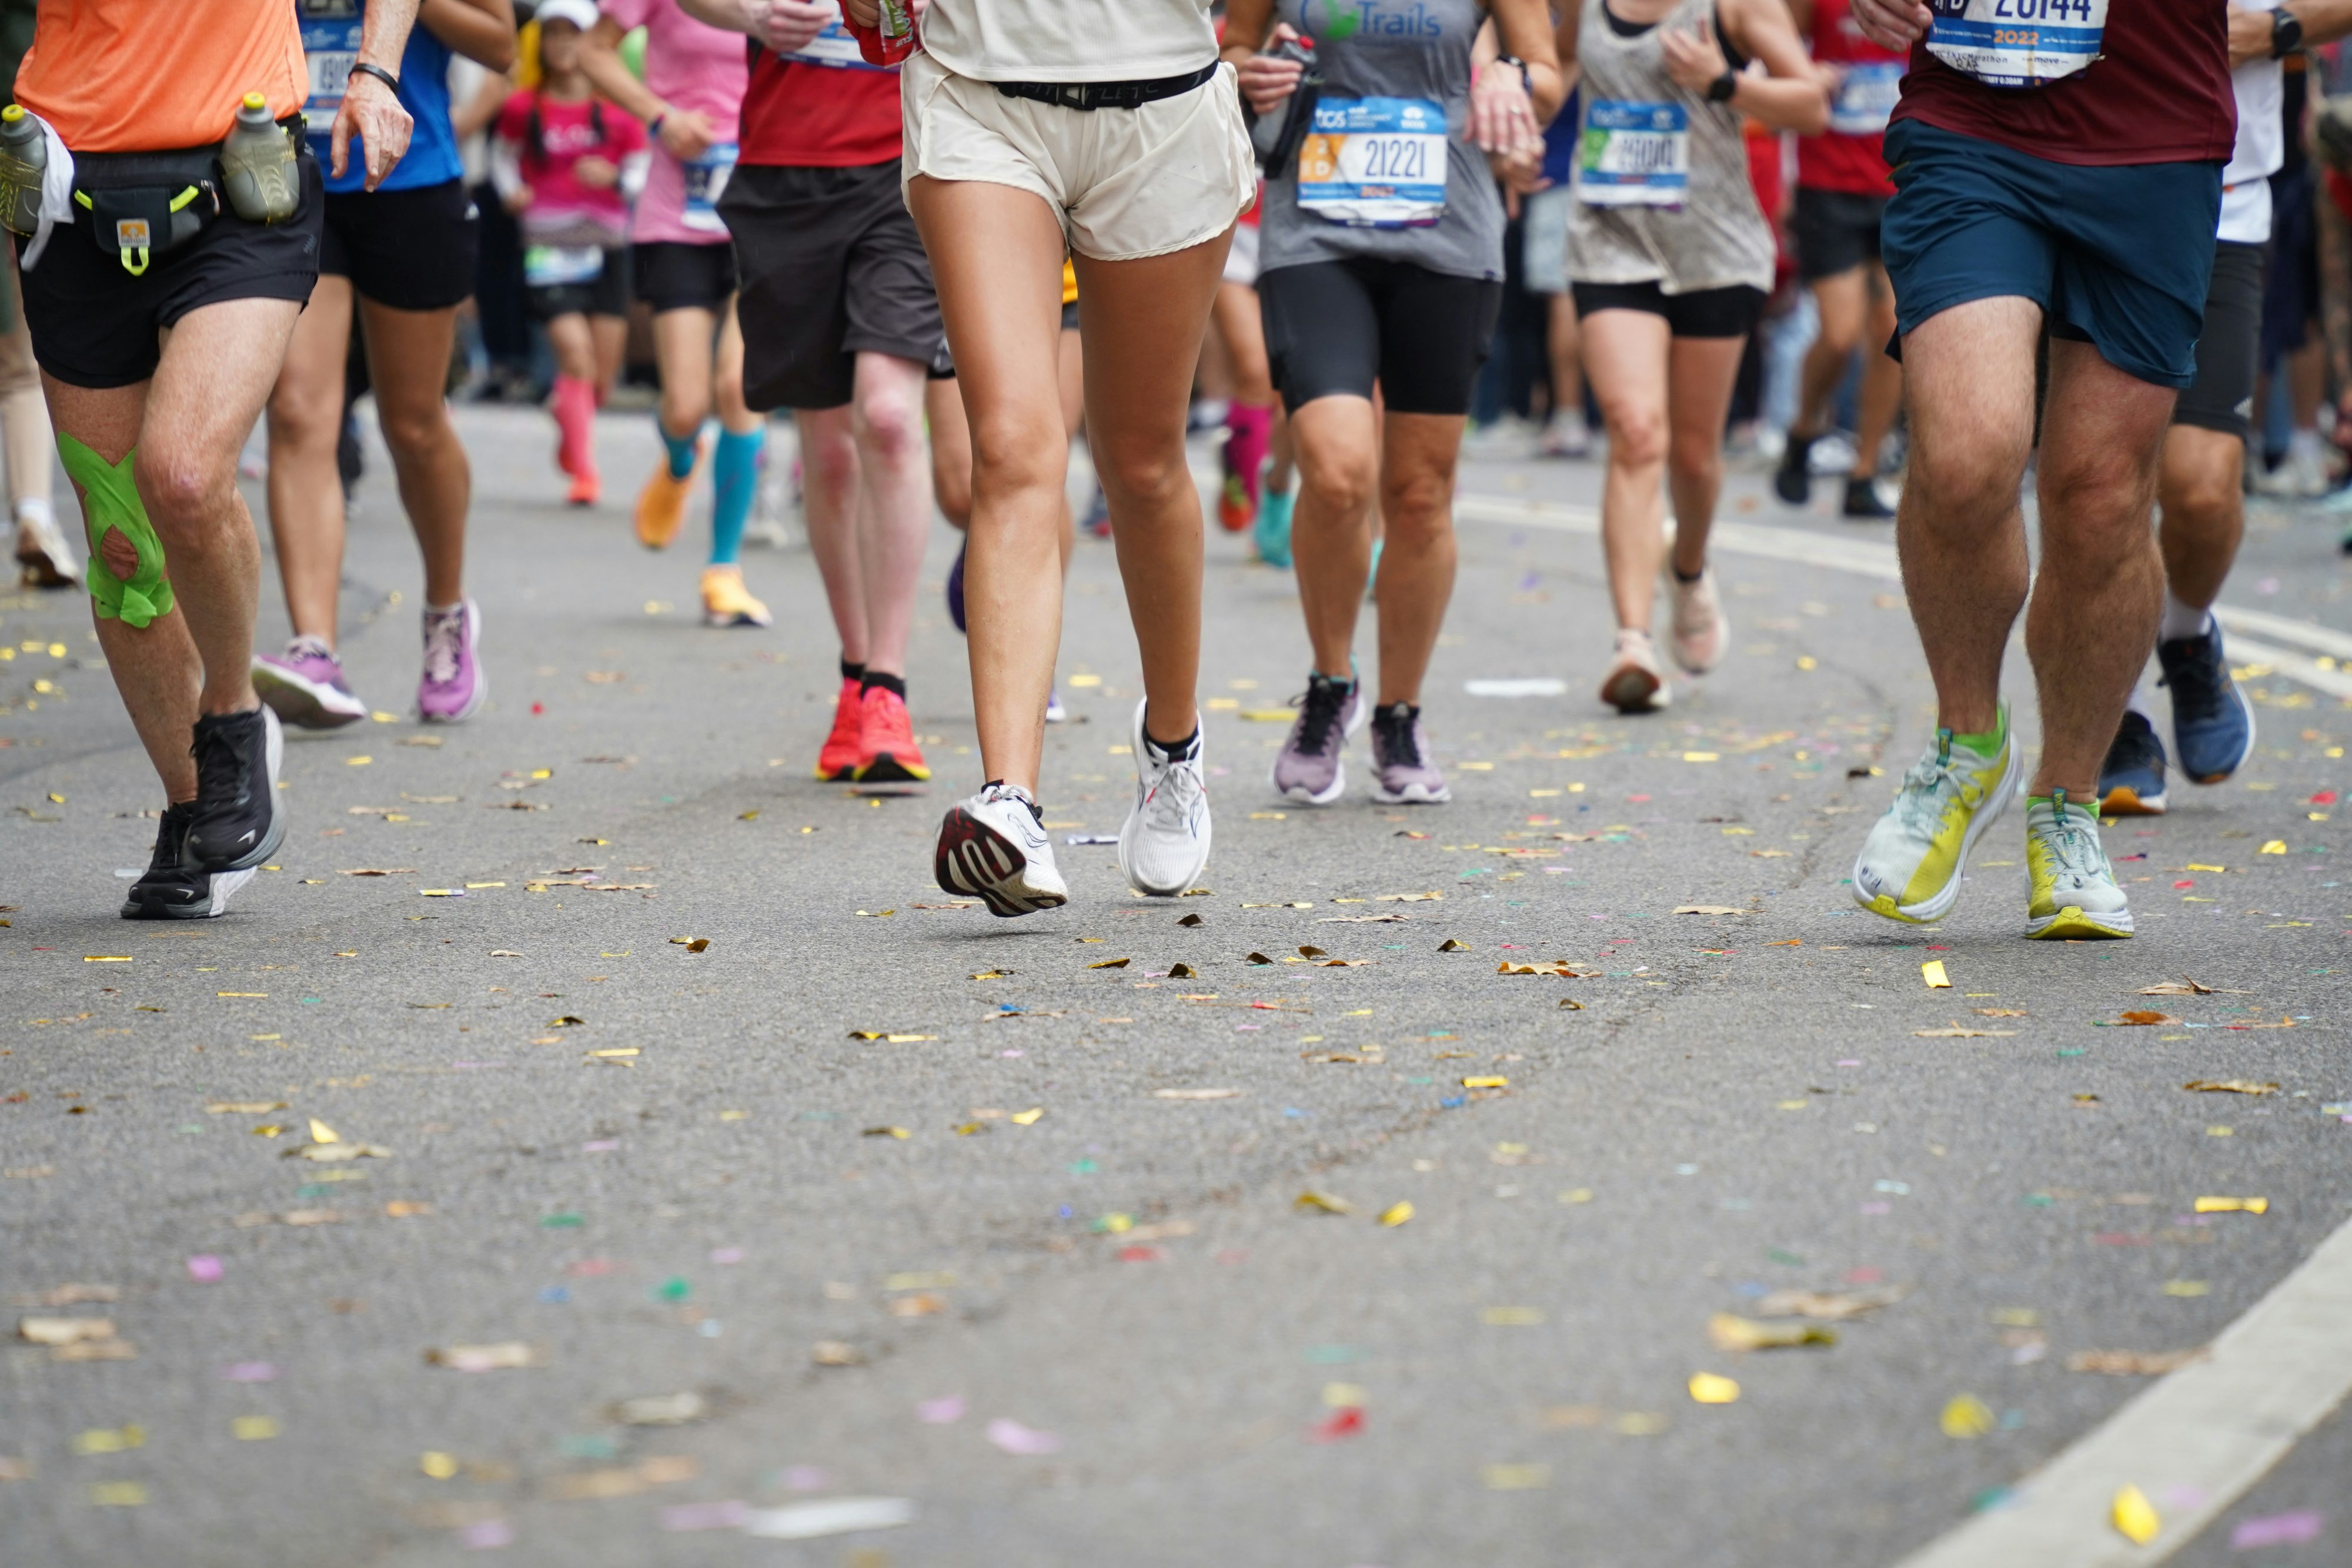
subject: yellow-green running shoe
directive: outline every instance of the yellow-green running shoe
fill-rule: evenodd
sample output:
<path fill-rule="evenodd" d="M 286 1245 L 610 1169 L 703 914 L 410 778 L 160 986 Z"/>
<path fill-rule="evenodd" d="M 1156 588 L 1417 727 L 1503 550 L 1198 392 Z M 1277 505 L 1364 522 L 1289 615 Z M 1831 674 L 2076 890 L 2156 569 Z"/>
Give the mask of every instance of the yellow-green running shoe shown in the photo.
<path fill-rule="evenodd" d="M 1956 902 L 1968 856 L 1983 832 L 1997 820 L 2017 789 L 2021 765 L 2005 705 L 2001 711 L 1997 747 L 1988 756 L 1959 741 L 1950 729 L 1937 729 L 1935 744 L 1906 775 L 1893 802 L 1872 830 L 1854 865 L 1851 880 L 1854 899 L 1865 909 L 1899 922 L 1926 923 L 1940 919 Z"/>
<path fill-rule="evenodd" d="M 2027 798 L 2027 856 L 2031 890 L 2027 937 L 2039 939 L 2129 938 L 2135 931 L 2126 895 L 2117 884 L 2100 840 L 2096 810 L 2071 800 L 2062 789 L 2050 797 Z"/>

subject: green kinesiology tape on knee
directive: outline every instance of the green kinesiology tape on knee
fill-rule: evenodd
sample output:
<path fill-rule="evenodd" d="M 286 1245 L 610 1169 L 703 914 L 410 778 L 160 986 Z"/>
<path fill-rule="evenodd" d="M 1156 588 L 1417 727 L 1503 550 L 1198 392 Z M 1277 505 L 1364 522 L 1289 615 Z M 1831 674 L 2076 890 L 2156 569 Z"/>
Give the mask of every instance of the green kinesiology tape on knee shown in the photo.
<path fill-rule="evenodd" d="M 84 494 L 84 510 L 89 546 L 86 580 L 99 615 L 143 629 L 157 616 L 170 612 L 173 602 L 173 590 L 165 576 L 163 550 L 137 491 L 132 474 L 135 450 L 110 465 L 73 436 L 59 432 L 56 439 L 66 472 Z M 118 577 L 106 559 L 103 542 L 109 530 L 121 534 L 136 550 L 137 566 L 128 579 Z"/>

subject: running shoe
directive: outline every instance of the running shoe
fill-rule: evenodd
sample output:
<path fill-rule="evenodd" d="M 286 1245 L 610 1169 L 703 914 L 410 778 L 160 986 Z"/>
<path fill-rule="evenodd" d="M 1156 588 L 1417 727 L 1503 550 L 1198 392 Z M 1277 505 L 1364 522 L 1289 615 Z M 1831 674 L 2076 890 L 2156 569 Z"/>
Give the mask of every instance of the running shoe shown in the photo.
<path fill-rule="evenodd" d="M 1254 528 L 1253 541 L 1259 559 L 1272 567 L 1287 570 L 1293 564 L 1291 537 L 1296 492 L 1269 490 L 1264 497 Z"/>
<path fill-rule="evenodd" d="M 2160 815 L 2166 813 L 2166 752 L 2148 720 L 2136 710 L 2127 710 L 2103 763 L 2098 784 L 2103 812 L 2108 816 Z"/>
<path fill-rule="evenodd" d="M 1547 423 L 1539 440 L 1539 453 L 1543 457 L 1559 459 L 1582 459 L 1590 455 L 1591 448 L 1591 434 L 1589 426 L 1580 415 L 1558 417 Z"/>
<path fill-rule="evenodd" d="M 419 716 L 425 722 L 461 722 L 476 714 L 487 695 L 487 678 L 478 660 L 479 613 L 477 605 L 468 598 L 449 610 L 425 609 L 423 617 L 425 657 L 418 695 Z"/>
<path fill-rule="evenodd" d="M 1658 661 L 1654 642 L 1648 632 L 1636 628 L 1622 628 L 1618 631 L 1614 658 L 1601 687 L 1601 699 L 1628 715 L 1662 710 L 1670 705 L 1672 695 Z"/>
<path fill-rule="evenodd" d="M 1450 801 L 1450 789 L 1439 769 L 1428 759 L 1419 706 L 1400 702 L 1372 712 L 1370 740 L 1377 780 L 1373 798 L 1382 804 L 1433 804 Z"/>
<path fill-rule="evenodd" d="M 958 553 L 946 579 L 945 596 L 948 612 L 954 625 L 960 632 L 967 632 L 965 597 L 965 567 L 968 546 L 967 541 L 960 543 Z"/>
<path fill-rule="evenodd" d="M 1950 729 L 1938 729 L 1935 744 L 1906 774 L 1888 810 L 1871 831 L 1852 871 L 1852 894 L 1864 908 L 1894 920 L 1922 924 L 1940 919 L 1957 901 L 1969 854 L 2015 794 L 2022 766 L 2004 705 L 1995 750 L 1988 756 L 1958 740 Z"/>
<path fill-rule="evenodd" d="M 705 624 L 714 627 L 768 627 L 772 619 L 767 606 L 746 591 L 739 564 L 708 566 L 701 575 L 700 586 Z"/>
<path fill-rule="evenodd" d="M 24 586 L 44 589 L 70 588 L 79 581 L 81 568 L 49 507 L 27 500 L 17 513 L 15 558 L 20 568 L 20 580 Z"/>
<path fill-rule="evenodd" d="M 853 778 L 859 764 L 864 730 L 862 684 L 857 678 L 845 677 L 837 694 L 835 712 L 830 733 L 822 747 L 815 768 L 815 777 L 824 782 L 846 781 Z"/>
<path fill-rule="evenodd" d="M 224 915 L 229 897 L 255 875 L 252 868 L 215 873 L 189 869 L 184 862 L 185 838 L 195 810 L 194 802 L 169 806 L 162 817 L 149 869 L 131 887 L 120 912 L 121 918 L 139 920 L 212 918 Z"/>
<path fill-rule="evenodd" d="M 2326 495 L 2331 487 L 2326 455 L 2326 444 L 2315 429 L 2298 429 L 2291 434 L 2289 446 L 2283 461 L 2256 477 L 2256 489 L 2263 494 L 2286 498 L 2313 499 Z"/>
<path fill-rule="evenodd" d="M 1252 528 L 1258 511 L 1258 503 L 1250 494 L 1240 475 L 1236 473 L 1226 473 L 1219 495 L 1217 513 L 1220 525 L 1228 533 L 1237 533 Z"/>
<path fill-rule="evenodd" d="M 861 698 L 861 728 L 855 778 L 860 783 L 927 781 L 931 775 L 913 734 L 910 718 L 902 696 L 882 685 L 866 686 Z"/>
<path fill-rule="evenodd" d="M 2027 860 L 2032 890 L 2026 936 L 2035 939 L 2127 938 L 2133 935 L 2133 919 L 2100 840 L 2097 812 L 2069 799 L 2062 789 L 2050 797 L 2029 797 L 2027 804 Z"/>
<path fill-rule="evenodd" d="M 1111 538 L 1113 530 L 1106 494 L 1098 481 L 1093 485 L 1092 495 L 1080 525 L 1084 531 L 1095 538 L 1106 540 Z"/>
<path fill-rule="evenodd" d="M 1849 477 L 1845 482 L 1842 516 L 1848 520 L 1871 521 L 1892 521 L 1896 516 L 1896 509 L 1888 503 L 1877 477 Z"/>
<path fill-rule="evenodd" d="M 1148 699 L 1138 702 L 1131 727 L 1131 744 L 1138 778 L 1136 801 L 1119 834 L 1118 862 L 1130 885 L 1147 895 L 1174 897 L 1189 889 L 1205 867 L 1211 847 L 1211 818 L 1202 765 L 1202 738 L 1197 727 L 1189 749 L 1181 756 L 1167 759 L 1149 742 L 1144 725 Z"/>
<path fill-rule="evenodd" d="M 281 655 L 256 655 L 250 675 L 257 695 L 284 722 L 307 729 L 334 729 L 367 717 L 368 708 L 352 692 L 337 654 L 316 636 L 301 635 L 289 641 Z"/>
<path fill-rule="evenodd" d="M 672 476 L 667 459 L 658 460 L 636 500 L 634 525 L 636 539 L 648 549 L 662 550 L 674 542 L 683 525 L 695 482 L 709 444 L 703 439 L 697 444 L 695 465 L 683 478 Z"/>
<path fill-rule="evenodd" d="M 1671 607 L 1671 644 L 1675 661 L 1685 671 L 1695 674 L 1706 673 L 1717 665 L 1727 647 L 1729 633 L 1727 617 L 1723 611 L 1712 570 L 1707 568 L 1696 581 L 1685 582 L 1669 565 L 1665 576 Z"/>
<path fill-rule="evenodd" d="M 1057 687 L 1051 687 L 1049 691 L 1048 698 L 1045 712 L 1045 722 L 1050 725 L 1066 723 L 1067 711 L 1059 695 Z"/>
<path fill-rule="evenodd" d="M 2216 784 L 2230 778 L 2251 754 L 2255 739 L 2255 721 L 2251 704 L 2229 671 L 2221 626 L 2210 619 L 2205 636 L 2158 642 L 2157 653 L 2171 696 L 2176 747 L 2183 772 L 2197 784 Z"/>
<path fill-rule="evenodd" d="M 1275 792 L 1301 804 L 1325 805 L 1336 800 L 1344 790 L 1344 754 L 1347 739 L 1363 727 L 1370 716 L 1357 680 L 1339 680 L 1311 672 L 1307 691 L 1293 701 L 1300 712 L 1272 765 L 1271 780 Z"/>
<path fill-rule="evenodd" d="M 596 470 L 590 468 L 573 475 L 565 497 L 566 506 L 584 508 L 595 507 L 601 499 L 601 477 Z"/>
<path fill-rule="evenodd" d="M 1042 827 L 1042 814 L 1025 789 L 992 781 L 982 791 L 950 808 L 943 819 L 935 856 L 935 882 L 945 892 L 981 898 L 993 915 L 1013 917 L 1061 906 L 1067 902 L 1068 890 L 1053 860 L 1050 837 Z"/>
<path fill-rule="evenodd" d="M 282 729 L 275 713 L 264 706 L 247 712 L 203 716 L 194 725 L 192 753 L 195 763 L 198 794 L 188 811 L 181 843 L 183 866 L 191 871 L 215 873 L 247 871 L 266 862 L 282 841 L 287 827 L 277 785 L 283 755 Z"/>
<path fill-rule="evenodd" d="M 1776 496 L 1785 504 L 1791 507 L 1803 507 L 1809 504 L 1811 493 L 1811 455 L 1815 437 L 1801 436 L 1791 432 L 1788 437 L 1773 477 L 1773 486 Z"/>

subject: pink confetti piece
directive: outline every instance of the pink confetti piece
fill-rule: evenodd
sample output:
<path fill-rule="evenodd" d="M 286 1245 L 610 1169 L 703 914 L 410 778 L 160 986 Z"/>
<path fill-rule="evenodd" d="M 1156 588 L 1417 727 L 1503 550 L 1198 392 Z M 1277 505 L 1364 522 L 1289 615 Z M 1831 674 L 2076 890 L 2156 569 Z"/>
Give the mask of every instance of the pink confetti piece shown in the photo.
<path fill-rule="evenodd" d="M 2275 1515 L 2243 1520 L 2235 1526 L 2230 1542 L 2233 1552 L 2305 1542 L 2317 1539 L 2325 1528 L 2325 1516 L 2313 1510 L 2297 1510 Z"/>
<path fill-rule="evenodd" d="M 674 1505 L 661 1510 L 660 1520 L 662 1529 L 668 1531 L 684 1531 L 740 1528 L 747 1521 L 750 1511 L 748 1505 L 740 1500 Z"/>
<path fill-rule="evenodd" d="M 832 1484 L 829 1472 L 818 1467 L 803 1465 L 795 1465 L 786 1468 L 782 1473 L 782 1480 L 787 1490 L 797 1491 L 815 1491 L 824 1490 Z"/>
<path fill-rule="evenodd" d="M 917 1412 L 919 1420 L 929 1424 L 950 1424 L 960 1419 L 966 1414 L 967 1406 L 962 1397 L 950 1396 L 918 1402 Z"/>
<path fill-rule="evenodd" d="M 459 1533 L 462 1543 L 470 1550 L 483 1550 L 499 1549 L 512 1544 L 515 1535 L 510 1525 L 502 1519 L 493 1518 L 475 1521 L 463 1527 Z"/>
<path fill-rule="evenodd" d="M 217 1282 L 223 1278 L 224 1266 L 221 1259 L 214 1255 L 194 1255 L 186 1260 L 187 1271 L 193 1281 L 203 1283 Z"/>
<path fill-rule="evenodd" d="M 986 1436 L 992 1444 L 1005 1453 L 1017 1456 L 1042 1456 L 1058 1451 L 1062 1445 L 1062 1438 L 1053 1432 L 1028 1427 L 1011 1418 L 998 1417 L 991 1421 L 986 1427 Z"/>
<path fill-rule="evenodd" d="M 273 1364 L 264 1361 L 228 1364 L 220 1369 L 220 1375 L 224 1380 L 238 1383 L 262 1383 L 275 1381 L 278 1371 Z"/>
<path fill-rule="evenodd" d="M 742 1262 L 746 1256 L 745 1249 L 739 1247 L 725 1247 L 712 1249 L 708 1254 L 709 1261 L 714 1264 L 730 1265 Z"/>

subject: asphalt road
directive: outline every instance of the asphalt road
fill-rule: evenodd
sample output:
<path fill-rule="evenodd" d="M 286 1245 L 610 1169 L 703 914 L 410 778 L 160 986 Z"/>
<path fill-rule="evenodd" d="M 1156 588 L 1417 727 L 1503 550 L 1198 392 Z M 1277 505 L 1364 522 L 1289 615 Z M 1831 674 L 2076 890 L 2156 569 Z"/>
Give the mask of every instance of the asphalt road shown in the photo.
<path fill-rule="evenodd" d="M 0 598 L 0 1285 L 17 1316 L 106 1317 L 135 1358 L 76 1360 L 17 1341 L 0 1359 L 0 1564 L 441 1564 L 494 1550 L 531 1564 L 1000 1565 L 1893 1564 L 2100 1424 L 2148 1380 L 2067 1370 L 2078 1352 L 2192 1350 L 2255 1303 L 2352 1214 L 2345 1000 L 2352 893 L 2340 884 L 2352 717 L 2338 698 L 2262 677 L 2261 747 L 2240 779 L 2110 831 L 2143 931 L 2128 945 L 2025 943 L 2021 815 L 1998 828 L 1953 918 L 1925 933 L 1858 914 L 1843 883 L 1863 833 L 1932 723 L 1917 643 L 1886 582 L 1761 558 L 1722 559 L 1737 654 L 1659 717 L 1618 718 L 1591 696 L 1610 640 L 1596 543 L 1580 534 L 1465 521 L 1455 605 L 1425 703 L 1456 802 L 1408 812 L 1349 797 L 1320 812 L 1271 800 L 1263 778 L 1307 660 L 1290 580 L 1212 539 L 1205 696 L 1217 845 L 1200 898 L 1135 898 L 1103 845 L 1062 848 L 1070 908 L 1003 923 L 929 885 L 929 840 L 944 801 L 979 783 L 961 648 L 937 597 L 953 539 L 940 530 L 920 608 L 910 702 L 938 775 L 929 793 L 864 796 L 807 777 L 830 713 L 835 647 L 805 551 L 749 558 L 775 630 L 716 632 L 696 622 L 693 543 L 649 559 L 627 537 L 626 495 L 655 448 L 641 420 L 605 423 L 614 501 L 586 516 L 560 507 L 537 414 L 468 411 L 490 703 L 472 724 L 425 733 L 410 718 L 419 575 L 379 449 L 352 538 L 348 662 L 383 721 L 288 745 L 288 847 L 218 923 L 156 927 L 113 917 L 159 803 L 74 594 Z M 1109 549 L 1085 542 L 1073 571 L 1045 796 L 1056 835 L 1116 833 L 1129 798 L 1136 662 Z M 2352 1430 L 2339 1412 L 2174 1560 L 2292 1567 L 2352 1562 Z M 2259 507 L 2232 601 L 2352 631 L 2352 578 L 2326 518 Z M 1780 1290 L 1904 1291 L 1809 1347 L 1726 1352 L 1706 1326 Z M 1589 505 L 1599 470 L 1479 457 L 1465 491 Z M 791 1542 L 803 1504 L 904 1499 L 910 1524 Z M 1852 538 L 1840 523 L 1781 511 L 1743 472 L 1726 516 Z M 2235 1552 L 2238 1527 L 2313 1509 L 2315 1537 Z M 1564 696 L 1476 697 L 1465 682 L 1546 676 Z M 2153 1469 L 2158 1509 L 2194 1508 L 2197 1481 Z M 371 1155 L 314 1162 L 311 1118 Z M 2206 1195 L 2267 1197 L 2267 1213 L 2192 1214 Z M 469 1373 L 446 1364 L 488 1345 L 531 1364 Z M 2183 1091 L 2196 1079 L 2277 1082 L 2265 1095 Z M 1698 1373 L 1736 1381 L 1734 1403 L 1695 1402 Z M 1497 964 L 1559 960 L 1578 977 L 1498 975 Z M 2215 992 L 2146 998 L 2142 988 L 2187 975 Z"/>

